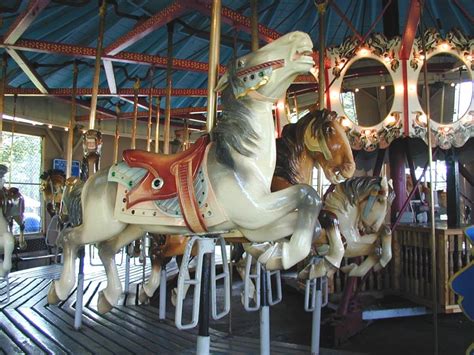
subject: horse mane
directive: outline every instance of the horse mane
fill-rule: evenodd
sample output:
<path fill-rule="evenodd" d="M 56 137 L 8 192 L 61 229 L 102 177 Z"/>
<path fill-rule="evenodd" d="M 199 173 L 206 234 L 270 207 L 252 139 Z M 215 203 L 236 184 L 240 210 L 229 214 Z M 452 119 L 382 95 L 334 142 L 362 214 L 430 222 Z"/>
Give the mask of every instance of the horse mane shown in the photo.
<path fill-rule="evenodd" d="M 258 135 L 251 125 L 252 113 L 241 100 L 235 98 L 232 88 L 235 84 L 234 82 L 235 70 L 231 64 L 228 75 L 229 84 L 222 93 L 221 101 L 222 99 L 223 112 L 221 116 L 217 118 L 217 122 L 216 126 L 211 132 L 211 140 L 215 142 L 216 146 L 216 158 L 218 162 L 233 169 L 235 163 L 230 152 L 234 151 L 241 155 L 249 157 L 253 156 L 253 151 L 257 146 Z"/>
<path fill-rule="evenodd" d="M 45 171 L 40 175 L 40 179 L 42 180 L 46 180 L 52 176 L 55 175 L 59 175 L 63 177 L 64 179 L 66 178 L 66 174 L 61 170 L 57 169 L 50 169 Z"/>
<path fill-rule="evenodd" d="M 305 149 L 304 136 L 305 131 L 308 125 L 312 122 L 311 127 L 312 136 L 316 136 L 318 130 L 323 129 L 333 121 L 335 113 L 325 109 L 323 110 L 313 110 L 305 115 L 295 123 L 286 124 L 282 131 L 281 137 L 276 140 L 277 158 L 275 171 L 274 175 L 283 178 L 292 184 L 296 184 L 300 182 L 299 169 L 300 169 L 299 162 L 301 155 Z"/>
<path fill-rule="evenodd" d="M 360 200 L 367 196 L 374 187 L 375 186 L 381 186 L 382 177 L 356 177 L 354 178 L 348 179 L 338 185 L 336 189 L 328 195 L 324 203 L 325 207 L 323 207 L 335 212 L 344 212 L 358 204 Z"/>

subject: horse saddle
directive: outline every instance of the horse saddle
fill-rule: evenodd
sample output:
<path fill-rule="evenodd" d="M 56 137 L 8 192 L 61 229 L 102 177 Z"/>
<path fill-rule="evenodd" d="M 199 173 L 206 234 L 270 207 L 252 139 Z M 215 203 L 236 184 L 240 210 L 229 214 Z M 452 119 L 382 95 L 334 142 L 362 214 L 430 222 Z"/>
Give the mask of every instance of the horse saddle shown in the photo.
<path fill-rule="evenodd" d="M 164 155 L 152 153 L 141 150 L 125 150 L 123 154 L 124 161 L 131 167 L 145 168 L 148 171 L 141 181 L 126 194 L 127 209 L 141 202 L 168 199 L 178 196 L 185 217 L 187 209 L 197 210 L 194 192 L 193 181 L 200 167 L 205 154 L 206 148 L 210 141 L 209 135 L 204 135 L 196 141 L 194 145 L 190 148 L 182 152 L 171 155 Z M 194 219 L 200 217 L 193 213 Z"/>

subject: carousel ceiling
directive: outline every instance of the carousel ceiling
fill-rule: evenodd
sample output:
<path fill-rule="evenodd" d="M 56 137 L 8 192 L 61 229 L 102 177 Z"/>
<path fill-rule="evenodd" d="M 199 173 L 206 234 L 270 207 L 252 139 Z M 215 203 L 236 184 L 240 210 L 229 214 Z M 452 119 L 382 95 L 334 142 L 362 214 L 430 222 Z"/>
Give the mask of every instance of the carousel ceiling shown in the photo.
<path fill-rule="evenodd" d="M 133 87 L 140 78 L 141 110 L 145 109 L 149 86 L 155 87 L 157 95 L 163 95 L 166 84 L 166 64 L 168 31 L 173 27 L 173 96 L 171 102 L 174 117 L 185 117 L 206 120 L 202 115 L 190 115 L 190 111 L 203 111 L 206 102 L 210 20 L 210 1 L 188 0 L 162 1 L 140 0 L 109 0 L 106 13 L 103 64 L 100 77 L 99 113 L 113 117 L 115 104 L 120 100 L 124 104 L 121 110 L 126 113 L 133 111 Z M 7 93 L 23 95 L 40 93 L 55 96 L 70 97 L 73 77 L 72 63 L 75 58 L 79 66 L 78 95 L 87 106 L 91 93 L 99 18 L 99 2 L 87 0 L 3 0 L 0 5 L 0 47 L 8 51 L 8 70 Z M 327 46 L 341 45 L 346 37 L 366 38 L 370 33 L 391 31 L 387 35 L 402 35 L 409 27 L 411 1 L 383 0 L 331 0 L 327 12 L 327 32 L 325 38 Z M 310 34 L 317 49 L 319 16 L 313 1 L 301 1 L 259 0 L 258 4 L 260 41 L 264 43 L 290 31 L 300 30 Z M 250 51 L 250 0 L 223 1 L 220 63 L 224 66 L 235 55 L 240 56 Z M 426 27 L 435 27 L 442 35 L 456 27 L 468 37 L 473 37 L 474 2 L 470 0 L 427 0 L 422 18 Z M 299 85 L 309 85 L 304 79 Z M 164 109 L 164 99 L 160 105 Z"/>

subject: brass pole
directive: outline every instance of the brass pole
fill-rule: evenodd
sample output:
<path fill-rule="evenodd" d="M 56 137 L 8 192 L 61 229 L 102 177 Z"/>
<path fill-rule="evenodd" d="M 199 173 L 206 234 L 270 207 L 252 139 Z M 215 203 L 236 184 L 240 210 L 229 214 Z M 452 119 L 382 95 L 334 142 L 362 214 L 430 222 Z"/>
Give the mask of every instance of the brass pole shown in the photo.
<path fill-rule="evenodd" d="M 258 26 L 258 0 L 250 0 L 251 12 L 251 16 L 250 21 L 251 19 L 251 50 L 254 51 L 258 50 L 259 46 L 259 40 L 258 35 L 259 37 Z"/>
<path fill-rule="evenodd" d="M 317 3 L 317 7 L 319 15 L 319 61 L 318 84 L 318 96 L 319 108 L 321 109 L 325 108 L 325 54 L 325 21 L 327 2 L 325 1 L 321 3 Z"/>
<path fill-rule="evenodd" d="M 189 131 L 188 120 L 186 119 L 184 119 L 184 129 L 183 146 L 183 150 L 185 150 L 189 148 Z"/>
<path fill-rule="evenodd" d="M 103 0 L 99 12 L 99 33 L 97 42 L 96 55 L 93 83 L 92 91 L 91 104 L 91 108 L 89 122 L 89 129 L 94 129 L 95 125 L 97 102 L 100 76 L 101 60 L 104 33 L 105 23 L 105 18 L 107 2 Z"/>
<path fill-rule="evenodd" d="M 153 98 L 152 94 L 153 84 L 154 71 L 154 67 L 152 67 L 150 77 L 151 75 L 150 82 L 149 105 L 148 116 L 147 137 L 147 151 L 151 151 L 151 138 L 152 124 L 153 104 Z"/>
<path fill-rule="evenodd" d="M 171 109 L 171 101 L 172 79 L 172 68 L 173 42 L 174 22 L 170 22 L 167 26 L 168 32 L 168 41 L 167 62 L 166 85 L 165 115 L 164 136 L 164 143 L 163 150 L 164 154 L 170 154 L 170 148 L 169 144 L 170 138 Z"/>
<path fill-rule="evenodd" d="M 155 153 L 159 153 L 159 143 L 160 133 L 159 135 L 160 127 L 160 109 L 161 97 L 158 96 L 156 105 L 157 107 L 156 119 L 155 134 Z"/>
<path fill-rule="evenodd" d="M 119 140 L 120 136 L 119 129 L 119 124 L 120 108 L 119 103 L 117 103 L 116 108 L 116 123 L 115 127 L 114 146 L 114 161 L 113 159 L 114 164 L 116 164 L 118 160 Z"/>
<path fill-rule="evenodd" d="M 328 2 L 324 1 L 316 4 L 319 15 L 319 54 L 318 89 L 318 97 L 319 109 L 321 110 L 325 108 L 325 89 L 326 85 L 325 80 L 325 41 L 326 29 L 325 22 L 327 3 Z M 317 191 L 320 196 L 323 196 L 323 174 L 322 169 L 318 166 L 317 173 Z"/>
<path fill-rule="evenodd" d="M 5 88 L 7 84 L 7 54 L 8 53 L 4 52 L 2 57 L 1 64 L 1 72 L 0 93 L 0 146 L 2 146 L 3 142 L 3 118 L 4 110 Z"/>
<path fill-rule="evenodd" d="M 440 123 L 442 124 L 444 121 L 444 113 L 445 95 L 445 84 L 443 81 L 442 86 L 442 88 L 440 110 Z"/>
<path fill-rule="evenodd" d="M 422 49 L 424 54 L 423 65 L 423 76 L 425 87 L 425 98 L 427 122 L 428 159 L 429 163 L 430 193 L 430 216 L 431 236 L 430 240 L 431 244 L 431 279 L 432 291 L 433 329 L 433 335 L 434 355 L 438 354 L 438 313 L 437 266 L 436 241 L 434 200 L 433 181 L 433 169 L 432 144 L 430 107 L 428 77 L 427 66 L 426 46 L 424 34 L 423 17 L 422 18 L 423 12 L 424 1 L 420 0 L 420 6 L 421 10 L 420 19 L 420 26 Z"/>
<path fill-rule="evenodd" d="M 221 25 L 221 0 L 213 0 L 212 6 L 211 19 L 210 44 L 209 53 L 209 61 L 208 84 L 207 116 L 206 127 L 209 133 L 215 125 L 215 121 L 217 105 L 217 95 L 215 91 L 215 88 L 217 84 L 219 60 L 220 37 Z"/>
<path fill-rule="evenodd" d="M 75 125 L 75 119 L 77 111 L 76 102 L 77 83 L 78 77 L 78 70 L 77 63 L 78 62 L 74 61 L 73 66 L 73 81 L 72 86 L 71 109 L 71 114 L 68 127 L 68 135 L 66 155 L 67 166 L 66 169 L 66 178 L 71 177 L 72 171 L 72 164 L 73 148 L 74 134 L 73 130 Z"/>
<path fill-rule="evenodd" d="M 131 135 L 131 149 L 136 149 L 136 135 L 137 127 L 138 107 L 138 91 L 140 87 L 140 79 L 137 78 L 134 85 L 134 108 L 133 121 Z"/>

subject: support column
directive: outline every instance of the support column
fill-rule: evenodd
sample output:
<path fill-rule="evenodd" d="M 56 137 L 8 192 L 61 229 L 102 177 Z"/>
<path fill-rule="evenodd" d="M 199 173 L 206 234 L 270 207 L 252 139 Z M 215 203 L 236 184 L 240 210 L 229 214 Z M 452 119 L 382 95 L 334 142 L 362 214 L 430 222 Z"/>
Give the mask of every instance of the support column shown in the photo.
<path fill-rule="evenodd" d="M 153 87 L 154 71 L 154 67 L 152 67 L 150 74 L 150 83 L 149 104 L 148 115 L 147 136 L 147 142 L 146 149 L 148 152 L 151 151 L 151 137 L 152 125 L 153 105 L 153 98 L 152 91 Z"/>
<path fill-rule="evenodd" d="M 174 23 L 170 22 L 167 26 L 168 32 L 168 39 L 167 62 L 166 87 L 165 117 L 164 134 L 164 139 L 163 154 L 170 154 L 170 148 L 169 144 L 170 138 L 171 109 L 171 101 L 172 79 L 172 71 L 173 39 Z"/>
<path fill-rule="evenodd" d="M 131 149 L 136 149 L 136 140 L 138 113 L 138 91 L 140 87 L 140 79 L 137 78 L 134 85 L 134 103 L 133 120 L 131 134 Z"/>
<path fill-rule="evenodd" d="M 461 224 L 460 196 L 459 166 L 459 162 L 458 157 L 453 148 L 446 155 L 446 172 L 447 194 L 447 206 L 448 224 L 448 228 L 459 228 Z"/>
<path fill-rule="evenodd" d="M 114 146 L 114 153 L 113 160 L 114 164 L 116 164 L 118 160 L 119 141 L 120 137 L 119 126 L 120 107 L 118 103 L 117 102 L 116 109 L 116 123 L 115 127 Z"/>
<path fill-rule="evenodd" d="M 1 69 L 0 74 L 1 72 L 0 89 L 0 146 L 2 146 L 3 142 L 3 118 L 4 110 L 5 104 L 4 106 L 5 99 L 4 101 L 5 95 L 5 90 L 7 83 L 7 54 L 8 53 L 4 52 L 2 57 L 1 64 Z"/>
<path fill-rule="evenodd" d="M 397 139 L 390 144 L 389 150 L 390 176 L 393 181 L 394 189 L 396 196 L 391 206 L 391 218 L 392 224 L 397 219 L 397 214 L 402 208 L 405 201 L 407 197 L 406 192 L 405 162 L 404 141 L 401 139 Z"/>
<path fill-rule="evenodd" d="M 159 142 L 160 136 L 159 132 L 160 126 L 160 109 L 161 99 L 159 95 L 157 98 L 156 106 L 157 108 L 156 118 L 155 135 L 155 153 L 159 153 Z"/>
<path fill-rule="evenodd" d="M 105 25 L 105 17 L 107 5 L 107 1 L 103 0 L 99 12 L 99 33 L 97 43 L 93 82 L 91 102 L 91 108 L 89 122 L 89 129 L 91 130 L 95 129 L 95 121 L 96 117 L 97 101 L 99 85 L 101 64 L 101 59 L 103 47 L 103 41 Z"/>
<path fill-rule="evenodd" d="M 77 113 L 76 102 L 77 82 L 78 76 L 78 72 L 77 63 L 78 62 L 74 61 L 73 66 L 73 83 L 72 87 L 71 108 L 71 116 L 69 121 L 68 130 L 68 135 L 66 155 L 67 166 L 66 169 L 66 178 L 71 177 L 72 171 L 73 142 L 74 138 L 74 132 L 73 132 L 75 124 L 75 118 Z"/>
<path fill-rule="evenodd" d="M 215 124 L 217 104 L 217 93 L 214 91 L 217 84 L 219 61 L 220 44 L 221 22 L 221 0 L 213 0 L 212 6 L 210 39 L 209 60 L 208 85 L 207 117 L 206 126 L 207 132 L 211 132 Z"/>
<path fill-rule="evenodd" d="M 254 51 L 258 50 L 259 46 L 259 42 L 258 19 L 258 0 L 250 0 L 251 14 L 251 50 Z"/>

